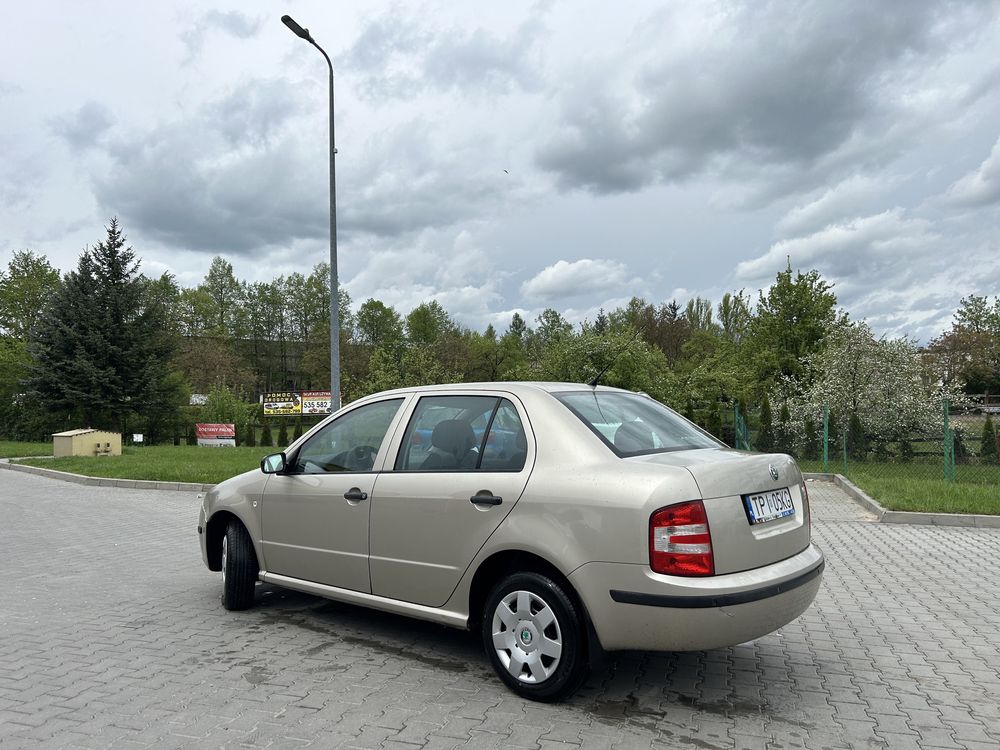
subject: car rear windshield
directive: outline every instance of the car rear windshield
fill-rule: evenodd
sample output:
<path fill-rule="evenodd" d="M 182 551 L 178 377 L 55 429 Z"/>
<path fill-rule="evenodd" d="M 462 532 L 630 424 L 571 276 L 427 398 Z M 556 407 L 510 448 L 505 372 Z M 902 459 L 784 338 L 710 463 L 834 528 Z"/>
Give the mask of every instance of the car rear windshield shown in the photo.
<path fill-rule="evenodd" d="M 690 449 L 723 447 L 724 444 L 688 421 L 672 410 L 647 396 L 629 393 L 596 390 L 555 393 L 555 397 L 580 419 L 620 457 Z"/>

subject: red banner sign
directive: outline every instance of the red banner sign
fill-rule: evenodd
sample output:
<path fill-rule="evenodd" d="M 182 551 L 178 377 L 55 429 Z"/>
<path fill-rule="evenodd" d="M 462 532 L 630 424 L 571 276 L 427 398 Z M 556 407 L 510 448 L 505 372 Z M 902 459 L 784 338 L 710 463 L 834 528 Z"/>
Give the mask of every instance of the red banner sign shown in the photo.
<path fill-rule="evenodd" d="M 196 430 L 196 437 L 199 439 L 235 439 L 235 424 L 195 424 Z"/>

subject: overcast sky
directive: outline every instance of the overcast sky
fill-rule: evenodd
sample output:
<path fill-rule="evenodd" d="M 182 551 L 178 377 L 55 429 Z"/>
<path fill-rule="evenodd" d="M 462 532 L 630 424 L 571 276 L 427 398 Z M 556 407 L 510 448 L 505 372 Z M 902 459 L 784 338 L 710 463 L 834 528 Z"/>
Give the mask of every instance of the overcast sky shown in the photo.
<path fill-rule="evenodd" d="M 928 339 L 946 328 L 962 295 L 1000 294 L 1000 2 L 830 0 L 823 2 L 363 2 L 39 2 L 6 6 L 0 50 L 0 264 L 16 250 L 32 249 L 67 271 L 85 246 L 100 240 L 109 217 L 118 215 L 149 276 L 171 271 L 182 285 L 197 285 L 215 254 L 229 259 L 242 279 L 266 280 L 328 259 L 327 67 L 319 53 L 280 24 L 285 11 L 309 29 L 335 60 L 339 277 L 357 304 L 372 295 L 405 311 L 434 298 L 465 325 L 506 327 L 515 309 L 530 319 L 552 306 L 577 322 L 638 295 L 655 302 L 766 288 L 790 257 L 793 268 L 820 270 L 853 318 L 866 318 L 878 332 Z"/>

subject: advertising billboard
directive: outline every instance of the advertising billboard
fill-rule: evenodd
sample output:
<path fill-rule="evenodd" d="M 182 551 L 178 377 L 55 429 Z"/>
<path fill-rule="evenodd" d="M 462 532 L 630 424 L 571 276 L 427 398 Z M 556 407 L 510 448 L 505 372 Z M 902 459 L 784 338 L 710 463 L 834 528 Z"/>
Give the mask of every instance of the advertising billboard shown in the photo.
<path fill-rule="evenodd" d="M 235 447 L 235 424 L 219 424 L 199 423 L 195 425 L 197 443 L 200 446 L 211 447 Z"/>
<path fill-rule="evenodd" d="M 285 391 L 281 392 L 264 393 L 263 397 L 263 407 L 265 416 L 281 416 L 300 415 L 302 412 L 301 398 L 298 392 Z"/>
<path fill-rule="evenodd" d="M 263 398 L 263 412 L 265 417 L 274 416 L 322 415 L 331 413 L 331 392 L 327 390 L 309 390 L 296 392 L 291 391 L 264 393 Z"/>

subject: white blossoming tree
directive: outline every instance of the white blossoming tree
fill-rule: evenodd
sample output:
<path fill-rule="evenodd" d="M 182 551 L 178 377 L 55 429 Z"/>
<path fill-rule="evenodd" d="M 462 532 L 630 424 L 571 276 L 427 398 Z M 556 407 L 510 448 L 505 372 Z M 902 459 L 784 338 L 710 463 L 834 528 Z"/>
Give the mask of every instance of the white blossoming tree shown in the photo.
<path fill-rule="evenodd" d="M 853 425 L 878 448 L 890 442 L 908 443 L 915 436 L 940 436 L 942 432 L 942 400 L 946 398 L 956 405 L 964 403 L 965 398 L 956 387 L 933 384 L 925 373 L 921 357 L 915 342 L 907 339 L 876 339 L 867 323 L 855 322 L 839 327 L 831 332 L 822 351 L 806 359 L 807 378 L 782 378 L 772 394 L 772 403 L 788 405 L 789 421 L 780 426 L 794 438 L 796 448 L 801 448 L 807 441 L 808 424 L 821 426 L 824 404 L 829 407 L 834 431 L 841 434 Z"/>

